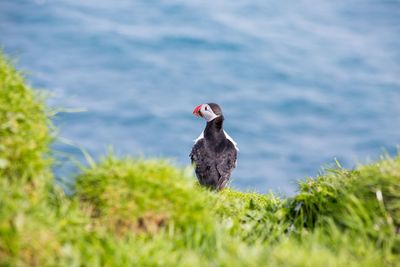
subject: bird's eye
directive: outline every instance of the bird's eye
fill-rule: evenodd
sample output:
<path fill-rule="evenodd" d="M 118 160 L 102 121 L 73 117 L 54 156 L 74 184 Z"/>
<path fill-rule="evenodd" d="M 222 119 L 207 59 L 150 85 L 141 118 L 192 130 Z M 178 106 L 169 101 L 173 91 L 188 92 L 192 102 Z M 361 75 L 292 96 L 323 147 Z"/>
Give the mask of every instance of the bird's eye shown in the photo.
<path fill-rule="evenodd" d="M 208 107 L 206 105 L 205 110 L 208 110 Z"/>

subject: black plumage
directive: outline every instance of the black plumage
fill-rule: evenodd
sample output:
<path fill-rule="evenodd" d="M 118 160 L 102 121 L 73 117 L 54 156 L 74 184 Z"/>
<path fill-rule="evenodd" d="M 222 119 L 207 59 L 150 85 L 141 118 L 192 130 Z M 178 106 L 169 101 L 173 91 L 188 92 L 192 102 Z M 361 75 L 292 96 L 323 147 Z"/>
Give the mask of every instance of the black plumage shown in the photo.
<path fill-rule="evenodd" d="M 210 102 L 206 107 L 202 107 L 204 112 L 207 112 L 207 107 L 211 108 L 216 117 L 209 121 L 208 122 L 202 135 L 196 141 L 192 149 L 190 156 L 192 162 L 195 166 L 196 175 L 200 183 L 201 184 L 212 189 L 219 190 L 223 189 L 229 180 L 232 170 L 236 167 L 237 153 L 236 143 L 227 135 L 223 128 L 224 117 L 218 105 Z M 197 115 L 203 117 L 200 109 Z"/>

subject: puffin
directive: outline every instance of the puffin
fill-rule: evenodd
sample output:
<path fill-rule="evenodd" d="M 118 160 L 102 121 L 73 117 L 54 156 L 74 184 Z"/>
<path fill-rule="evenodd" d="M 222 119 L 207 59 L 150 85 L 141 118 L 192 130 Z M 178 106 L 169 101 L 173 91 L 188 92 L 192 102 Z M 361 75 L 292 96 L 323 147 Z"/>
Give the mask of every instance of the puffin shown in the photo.
<path fill-rule="evenodd" d="M 237 143 L 227 134 L 223 128 L 224 117 L 221 109 L 219 105 L 215 103 L 209 103 L 196 106 L 193 112 L 196 117 L 203 118 L 206 122 L 206 127 L 200 135 L 194 142 L 190 155 L 191 161 L 195 168 L 195 173 L 200 184 L 213 190 L 219 191 L 225 188 L 230 178 L 231 174 L 237 163 L 237 156 L 238 150 Z"/>

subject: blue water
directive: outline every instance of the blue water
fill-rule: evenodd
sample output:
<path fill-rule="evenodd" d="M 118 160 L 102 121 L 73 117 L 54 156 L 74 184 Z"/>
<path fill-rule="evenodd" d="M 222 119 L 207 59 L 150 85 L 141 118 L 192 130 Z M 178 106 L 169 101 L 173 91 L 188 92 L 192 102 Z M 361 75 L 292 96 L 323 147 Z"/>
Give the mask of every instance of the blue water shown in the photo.
<path fill-rule="evenodd" d="M 395 155 L 400 139 L 400 1 L 367 0 L 327 1 L 277 1 L 255 0 L 244 1 L 128 0 L 56 0 L 0 0 L 0 44 L 6 52 L 18 59 L 18 68 L 28 71 L 28 79 L 33 86 L 54 92 L 49 102 L 51 106 L 72 109 L 85 109 L 85 112 L 58 114 L 54 120 L 60 131 L 59 135 L 84 148 L 96 157 L 104 155 L 107 145 L 112 145 L 116 153 L 144 156 L 164 156 L 174 159 L 180 165 L 187 165 L 192 142 L 202 131 L 204 122 L 192 116 L 191 112 L 196 105 L 206 102 L 218 102 L 222 107 L 226 118 L 225 129 L 238 143 L 240 148 L 239 163 L 234 175 L 232 186 L 241 189 L 294 193 L 296 179 L 317 175 L 322 166 L 333 164 L 335 156 L 344 166 L 350 167 L 376 159 L 385 151 Z M 58 141 L 55 146 L 56 153 L 82 159 L 79 149 Z M 64 166 L 58 166 L 58 173 L 63 173 Z"/>

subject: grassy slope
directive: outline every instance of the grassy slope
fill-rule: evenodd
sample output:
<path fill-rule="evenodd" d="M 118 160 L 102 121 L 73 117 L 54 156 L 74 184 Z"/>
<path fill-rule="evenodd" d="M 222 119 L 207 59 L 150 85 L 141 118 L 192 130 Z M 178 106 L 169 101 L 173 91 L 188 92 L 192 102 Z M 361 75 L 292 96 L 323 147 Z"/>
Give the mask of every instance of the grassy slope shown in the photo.
<path fill-rule="evenodd" d="M 364 166 L 352 171 L 340 169 L 334 170 L 323 176 L 300 183 L 298 194 L 292 198 L 281 199 L 272 195 L 264 195 L 226 190 L 220 193 L 209 192 L 197 185 L 189 170 L 180 169 L 163 160 L 143 160 L 132 158 L 118 159 L 110 155 L 94 166 L 85 169 L 77 179 L 76 194 L 68 198 L 53 184 L 47 154 L 50 141 L 45 107 L 4 58 L 0 56 L 0 266 L 375 266 L 396 266 L 400 260 L 400 157 L 384 159 L 372 165 Z"/>
<path fill-rule="evenodd" d="M 40 101 L 36 101 L 32 91 L 24 82 L 22 78 L 9 64 L 0 51 L 0 139 L 0 176 L 6 176 L 11 179 L 27 180 L 33 182 L 37 182 L 47 175 L 49 160 L 44 160 L 43 156 L 48 149 L 48 145 L 51 140 L 48 128 L 48 119 L 45 113 L 45 107 Z"/>

